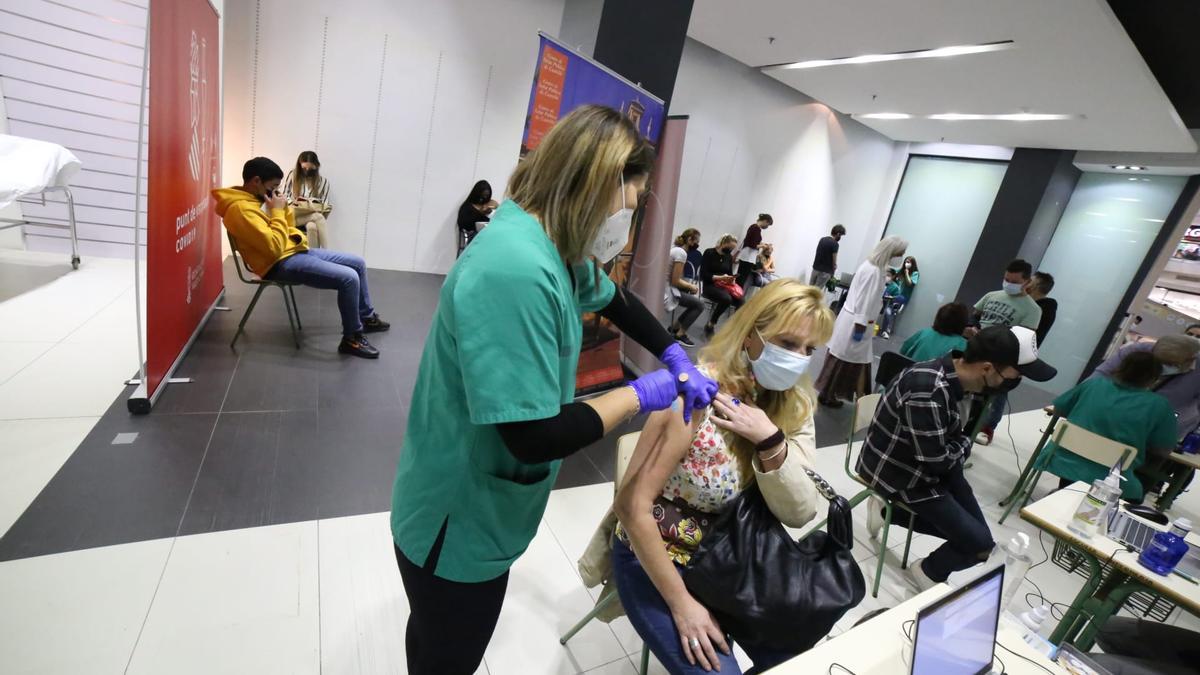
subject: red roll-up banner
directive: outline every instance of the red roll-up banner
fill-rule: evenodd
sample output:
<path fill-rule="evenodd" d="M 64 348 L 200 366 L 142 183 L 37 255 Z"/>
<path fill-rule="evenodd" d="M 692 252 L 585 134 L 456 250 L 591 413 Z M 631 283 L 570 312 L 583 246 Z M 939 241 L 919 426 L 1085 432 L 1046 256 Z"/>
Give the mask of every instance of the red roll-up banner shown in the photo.
<path fill-rule="evenodd" d="M 147 237 L 146 395 L 151 402 L 223 290 L 220 223 L 208 196 L 219 180 L 220 91 L 218 15 L 208 0 L 154 0 L 150 15 L 149 115 Z"/>

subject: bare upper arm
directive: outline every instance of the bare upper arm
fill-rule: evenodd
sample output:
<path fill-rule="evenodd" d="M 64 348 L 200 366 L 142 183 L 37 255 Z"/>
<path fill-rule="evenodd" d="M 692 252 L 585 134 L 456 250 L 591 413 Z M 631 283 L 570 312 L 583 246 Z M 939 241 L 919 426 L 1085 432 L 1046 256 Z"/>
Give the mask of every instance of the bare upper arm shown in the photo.
<path fill-rule="evenodd" d="M 616 508 L 618 515 L 635 513 L 644 507 L 648 507 L 661 492 L 671 474 L 687 454 L 694 432 L 702 417 L 699 413 L 693 415 L 692 424 L 686 424 L 677 410 L 669 409 L 653 413 L 649 416 L 640 436 L 616 499 Z"/>

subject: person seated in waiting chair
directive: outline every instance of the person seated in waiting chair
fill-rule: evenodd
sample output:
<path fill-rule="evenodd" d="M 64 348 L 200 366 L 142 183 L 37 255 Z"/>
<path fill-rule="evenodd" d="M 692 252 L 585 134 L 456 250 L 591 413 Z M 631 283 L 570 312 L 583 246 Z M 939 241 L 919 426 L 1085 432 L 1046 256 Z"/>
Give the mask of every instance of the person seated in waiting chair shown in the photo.
<path fill-rule="evenodd" d="M 363 333 L 387 331 L 391 325 L 379 318 L 372 306 L 369 294 L 365 261 L 357 255 L 309 247 L 306 235 L 296 227 L 294 212 L 278 189 L 284 176 L 281 167 L 266 157 L 257 157 L 245 162 L 242 186 L 213 189 L 217 213 L 234 239 L 246 265 L 251 271 L 266 280 L 337 290 L 343 333 L 338 352 L 366 358 L 378 358 L 379 352 L 367 339 Z"/>
<path fill-rule="evenodd" d="M 815 445 L 813 418 L 814 392 L 804 375 L 813 351 L 831 336 L 833 317 L 819 289 L 785 278 L 763 287 L 722 327 L 701 355 L 702 366 L 720 383 L 721 392 L 710 408 L 686 425 L 677 412 L 653 413 L 647 420 L 614 507 L 620 522 L 612 542 L 613 576 L 622 605 L 639 634 L 671 674 L 697 673 L 716 668 L 724 675 L 742 673 L 714 616 L 687 591 L 680 574 L 709 526 L 744 489 L 757 482 L 769 508 L 786 526 L 799 527 L 811 521 L 822 498 L 804 468 L 812 468 Z M 757 672 L 795 656 L 746 647 Z"/>
<path fill-rule="evenodd" d="M 1074 424 L 1106 438 L 1132 447 L 1138 452 L 1131 465 L 1123 473 L 1122 498 L 1140 503 L 1144 494 L 1143 484 L 1136 472 L 1146 462 L 1147 456 L 1164 457 L 1176 447 L 1176 425 L 1174 411 L 1166 398 L 1149 390 L 1162 375 L 1162 366 L 1149 351 L 1138 351 L 1127 354 L 1111 377 L 1092 377 L 1059 396 L 1053 403 L 1055 412 Z M 1060 488 L 1078 481 L 1089 483 L 1108 475 L 1110 468 L 1061 448 L 1055 449 L 1051 440 L 1043 451 L 1043 457 L 1050 456 L 1044 467 L 1046 471 L 1060 477 Z"/>
<path fill-rule="evenodd" d="M 912 335 L 902 344 L 900 353 L 914 361 L 920 362 L 938 358 L 952 351 L 962 351 L 967 347 L 967 341 L 962 335 L 967 326 L 969 318 L 969 310 L 966 305 L 959 303 L 948 303 L 939 308 L 932 327 L 925 328 Z"/>
<path fill-rule="evenodd" d="M 971 440 L 964 430 L 960 405 L 966 393 L 1000 389 L 1024 376 L 1041 382 L 1050 379 L 1057 373 L 1038 358 L 1033 330 L 998 326 L 983 329 L 968 341 L 965 352 L 954 351 L 934 360 L 917 363 L 905 370 L 888 387 L 871 422 L 856 465 L 856 472 L 871 488 L 916 514 L 915 524 L 905 510 L 894 511 L 894 524 L 946 540 L 927 557 L 910 563 L 905 573 L 910 584 L 921 592 L 947 580 L 951 573 L 985 562 L 994 547 L 992 536 L 972 489 L 963 474 L 963 465 Z M 883 503 L 872 497 L 868 525 L 872 538 L 877 537 L 883 523 Z"/>

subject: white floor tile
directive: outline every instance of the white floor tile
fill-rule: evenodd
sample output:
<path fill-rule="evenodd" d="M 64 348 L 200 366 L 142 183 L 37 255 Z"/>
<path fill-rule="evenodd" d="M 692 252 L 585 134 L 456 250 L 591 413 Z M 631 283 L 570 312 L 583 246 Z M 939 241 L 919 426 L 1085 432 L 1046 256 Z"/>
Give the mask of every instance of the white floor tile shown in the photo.
<path fill-rule="evenodd" d="M 607 482 L 601 484 L 556 490 L 552 492 L 545 512 L 544 519 L 568 558 L 573 563 L 581 557 L 598 525 L 613 502 L 613 483 Z"/>
<path fill-rule="evenodd" d="M 7 531 L 75 450 L 99 419 L 98 417 L 68 419 L 0 421 L 0 535 Z"/>
<path fill-rule="evenodd" d="M 637 671 L 635 662 L 630 660 L 627 656 L 617 660 L 588 671 L 588 675 L 635 675 Z"/>
<path fill-rule="evenodd" d="M 105 261 L 61 276 L 46 284 L 0 303 L 0 340 L 36 340 L 59 341 L 78 328 L 133 285 L 132 261 Z M 7 260 L 4 264 L 21 264 Z"/>
<path fill-rule="evenodd" d="M 177 538 L 128 673 L 320 673 L 320 660 L 317 523 L 311 522 L 246 529 Z"/>
<path fill-rule="evenodd" d="M 137 333 L 137 309 L 133 301 L 135 289 L 129 288 L 110 303 L 91 317 L 63 340 L 68 343 L 79 344 L 101 345 L 106 348 L 132 345 L 136 347 Z M 143 303 L 143 321 L 145 318 L 145 304 Z"/>
<path fill-rule="evenodd" d="M 0 563 L 0 652 L 1 670 L 10 675 L 29 673 L 121 673 L 126 667 L 170 549 L 170 540 L 156 540 Z"/>
<path fill-rule="evenodd" d="M 321 646 L 322 672 L 359 675 L 406 672 L 404 638 L 409 609 L 394 556 L 388 512 L 319 521 Z"/>
<path fill-rule="evenodd" d="M 565 646 L 559 645 L 558 638 L 593 607 L 591 596 L 586 592 L 574 569 L 574 563 L 564 554 L 549 527 L 543 522 L 534 541 L 512 569 L 506 599 L 495 634 L 486 653 L 485 660 L 492 675 L 525 675 L 531 673 L 581 673 L 616 661 L 626 654 L 607 625 L 597 621 L 590 622 Z"/>
<path fill-rule="evenodd" d="M 120 393 L 126 389 L 124 381 L 133 375 L 137 368 L 136 343 L 106 352 L 91 344 L 59 343 L 0 386 L 0 419 L 26 419 L 60 417 L 101 417 Z"/>
<path fill-rule="evenodd" d="M 0 342 L 0 385 L 1 385 L 30 364 L 55 345 L 55 342 L 41 342 L 30 341 L 26 342 Z"/>

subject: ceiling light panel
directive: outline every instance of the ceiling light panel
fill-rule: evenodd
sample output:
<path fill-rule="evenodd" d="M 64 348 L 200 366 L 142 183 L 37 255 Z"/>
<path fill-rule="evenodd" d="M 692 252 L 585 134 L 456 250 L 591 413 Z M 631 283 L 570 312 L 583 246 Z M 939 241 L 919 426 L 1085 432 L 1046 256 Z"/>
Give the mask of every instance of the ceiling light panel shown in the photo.
<path fill-rule="evenodd" d="M 879 54 L 867 54 L 855 56 L 801 61 L 797 62 L 763 66 L 759 69 L 764 72 L 817 68 L 844 65 L 857 65 L 904 60 L 951 57 L 1007 50 L 1015 47 L 1015 42 L 1011 40 L 971 45 L 959 45 L 920 50 Z"/>

